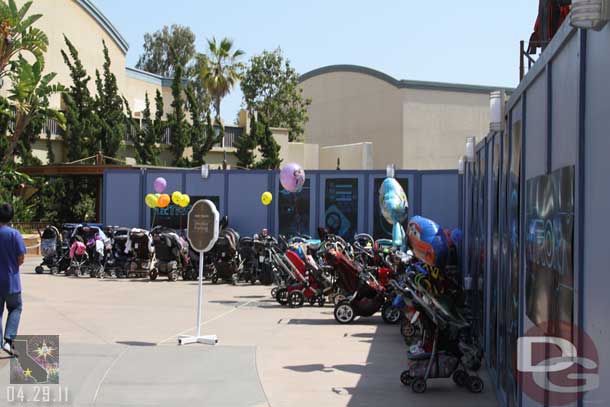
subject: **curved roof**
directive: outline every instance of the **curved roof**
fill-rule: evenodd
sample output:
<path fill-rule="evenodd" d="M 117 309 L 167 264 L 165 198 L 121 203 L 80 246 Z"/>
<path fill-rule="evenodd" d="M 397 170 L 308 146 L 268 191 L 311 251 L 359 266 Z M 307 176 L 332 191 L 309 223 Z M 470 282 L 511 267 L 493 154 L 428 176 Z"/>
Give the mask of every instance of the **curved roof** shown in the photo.
<path fill-rule="evenodd" d="M 93 4 L 92 0 L 74 0 L 80 6 L 93 18 L 94 18 L 97 22 L 109 35 L 123 52 L 123 53 L 127 53 L 129 46 L 127 42 L 124 38 L 104 14 Z"/>
<path fill-rule="evenodd" d="M 489 93 L 498 90 L 505 90 L 510 94 L 513 90 L 512 88 L 476 85 L 449 83 L 421 81 L 405 80 L 398 80 L 389 75 L 371 68 L 362 66 L 345 64 L 346 65 L 331 65 L 315 69 L 300 76 L 299 82 L 303 82 L 314 77 L 330 73 L 345 72 L 358 73 L 374 77 L 398 88 L 425 89 L 431 90 L 450 91 L 472 93 Z"/>

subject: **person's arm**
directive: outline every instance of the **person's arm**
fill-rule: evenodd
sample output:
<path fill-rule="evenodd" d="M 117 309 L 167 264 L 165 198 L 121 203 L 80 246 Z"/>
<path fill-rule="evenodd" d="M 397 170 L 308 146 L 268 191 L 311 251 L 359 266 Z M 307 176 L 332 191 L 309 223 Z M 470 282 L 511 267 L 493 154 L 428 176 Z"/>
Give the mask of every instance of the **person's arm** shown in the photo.
<path fill-rule="evenodd" d="M 20 266 L 24 263 L 25 257 L 25 255 L 27 252 L 24 241 L 20 233 L 18 231 L 15 235 L 16 253 L 18 265 Z"/>

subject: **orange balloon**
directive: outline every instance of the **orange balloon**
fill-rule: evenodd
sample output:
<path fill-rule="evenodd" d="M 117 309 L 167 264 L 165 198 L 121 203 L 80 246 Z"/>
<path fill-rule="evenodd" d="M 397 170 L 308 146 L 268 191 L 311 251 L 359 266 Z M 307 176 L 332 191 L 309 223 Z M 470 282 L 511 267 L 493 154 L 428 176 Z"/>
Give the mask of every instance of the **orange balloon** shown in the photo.
<path fill-rule="evenodd" d="M 161 208 L 165 208 L 170 204 L 171 200 L 170 196 L 167 194 L 161 194 L 158 199 L 158 206 Z"/>

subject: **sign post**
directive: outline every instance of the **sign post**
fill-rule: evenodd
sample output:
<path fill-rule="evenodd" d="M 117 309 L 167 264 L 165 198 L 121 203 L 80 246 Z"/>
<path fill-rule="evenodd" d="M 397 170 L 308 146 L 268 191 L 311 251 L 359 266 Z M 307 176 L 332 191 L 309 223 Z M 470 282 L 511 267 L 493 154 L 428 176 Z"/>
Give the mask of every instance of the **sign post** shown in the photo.
<path fill-rule="evenodd" d="M 195 203 L 189 212 L 187 224 L 187 236 L 192 248 L 200 254 L 199 261 L 198 296 L 196 316 L 196 336 L 178 336 L 178 345 L 193 343 L 201 343 L 214 345 L 218 342 L 217 335 L 201 335 L 202 284 L 203 280 L 204 257 L 204 253 L 211 250 L 218 238 L 219 228 L 219 214 L 214 204 L 208 200 L 200 200 Z"/>

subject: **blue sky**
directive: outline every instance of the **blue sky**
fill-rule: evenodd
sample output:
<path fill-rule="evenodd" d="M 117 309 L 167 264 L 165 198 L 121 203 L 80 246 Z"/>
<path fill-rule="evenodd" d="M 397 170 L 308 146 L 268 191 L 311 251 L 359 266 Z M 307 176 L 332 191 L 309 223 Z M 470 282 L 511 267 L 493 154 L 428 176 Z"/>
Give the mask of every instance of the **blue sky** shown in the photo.
<path fill-rule="evenodd" d="M 377 69 L 399 79 L 404 79 L 505 86 L 514 86 L 518 83 L 519 53 L 519 41 L 529 39 L 537 13 L 537 2 L 530 0 L 469 0 L 464 2 L 419 0 L 381 0 L 373 1 L 349 0 L 310 0 L 306 1 L 268 0 L 251 1 L 153 0 L 93 0 L 129 42 L 128 65 L 134 66 L 141 52 L 144 34 L 174 23 L 190 26 L 197 37 L 197 49 L 203 52 L 206 38 L 227 36 L 233 39 L 238 47 L 246 52 L 246 58 L 263 50 L 281 47 L 299 73 L 303 73 L 319 67 L 335 64 L 357 64 Z M 241 103 L 241 93 L 237 89 L 223 101 L 223 118 L 232 123 Z"/>

